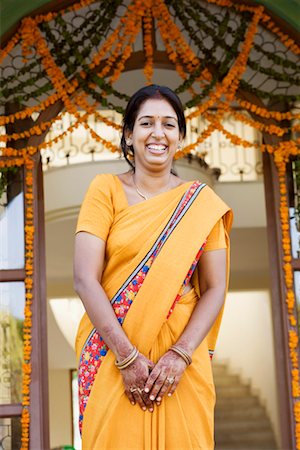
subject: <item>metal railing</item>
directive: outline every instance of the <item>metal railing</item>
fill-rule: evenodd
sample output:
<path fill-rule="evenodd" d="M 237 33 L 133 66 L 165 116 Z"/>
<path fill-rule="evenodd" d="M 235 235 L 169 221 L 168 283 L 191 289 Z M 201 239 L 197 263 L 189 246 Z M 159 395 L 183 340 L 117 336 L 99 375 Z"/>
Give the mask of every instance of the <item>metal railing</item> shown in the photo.
<path fill-rule="evenodd" d="M 233 145 L 222 133 L 217 130 L 192 153 L 192 157 L 200 158 L 203 162 L 203 167 L 207 166 L 216 169 L 220 172 L 219 181 L 254 181 L 260 179 L 262 174 L 262 161 L 260 151 L 254 148 L 245 148 Z M 111 160 L 121 158 L 120 153 L 112 153 L 103 145 L 92 138 L 88 130 L 81 125 L 71 133 L 66 135 L 57 143 L 41 152 L 44 171 L 52 168 L 92 161 Z M 231 132 L 254 143 L 260 143 L 261 137 L 258 131 L 243 123 L 235 121 L 231 116 L 227 116 L 223 122 L 223 126 Z M 120 142 L 120 131 L 114 129 L 92 115 L 88 125 L 102 137 L 117 146 Z M 198 135 L 206 128 L 207 124 L 201 117 L 197 117 L 188 122 L 185 144 L 187 145 L 195 141 Z M 74 122 L 74 118 L 66 113 L 52 127 L 46 139 L 51 140 L 60 135 Z M 121 115 L 113 111 L 101 111 L 101 115 L 117 123 L 121 123 Z"/>

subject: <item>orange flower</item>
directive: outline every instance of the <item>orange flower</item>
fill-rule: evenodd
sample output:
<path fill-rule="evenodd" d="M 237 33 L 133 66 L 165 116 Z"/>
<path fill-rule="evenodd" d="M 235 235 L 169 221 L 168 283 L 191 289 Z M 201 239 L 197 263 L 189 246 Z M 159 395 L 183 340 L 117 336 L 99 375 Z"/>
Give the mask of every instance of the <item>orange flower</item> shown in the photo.
<path fill-rule="evenodd" d="M 150 7 L 152 2 L 146 6 L 146 14 L 143 19 L 143 28 L 144 32 L 143 41 L 145 56 L 144 74 L 148 84 L 152 84 L 153 68 L 153 58 L 152 35 L 152 16 Z"/>
<path fill-rule="evenodd" d="M 17 32 L 8 43 L 5 48 L 0 50 L 0 63 L 2 63 L 2 62 L 5 58 L 12 50 L 16 45 L 18 42 L 20 38 L 19 32 Z"/>

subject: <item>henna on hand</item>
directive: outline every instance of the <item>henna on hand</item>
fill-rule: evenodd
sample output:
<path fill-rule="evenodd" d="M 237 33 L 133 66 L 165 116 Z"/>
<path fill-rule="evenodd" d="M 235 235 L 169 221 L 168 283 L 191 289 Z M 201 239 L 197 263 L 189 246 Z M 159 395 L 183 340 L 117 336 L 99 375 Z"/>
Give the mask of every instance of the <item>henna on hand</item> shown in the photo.
<path fill-rule="evenodd" d="M 125 388 L 125 392 L 128 398 L 133 405 L 138 404 L 145 412 L 147 408 L 151 413 L 153 410 L 153 403 L 148 396 L 144 390 L 146 382 L 149 376 L 150 370 L 154 367 L 154 363 L 147 358 L 143 355 L 139 354 L 135 361 L 126 368 L 120 371 L 122 375 Z"/>
<path fill-rule="evenodd" d="M 110 324 L 103 326 L 101 334 L 105 341 L 108 345 L 115 355 L 117 360 L 121 360 L 126 358 L 132 350 L 133 346 L 124 332 L 120 326 L 117 328 Z"/>
<path fill-rule="evenodd" d="M 125 388 L 125 392 L 130 402 L 134 405 L 137 403 L 144 411 L 148 408 L 152 413 L 153 409 L 153 403 L 149 398 L 149 397 L 144 391 L 145 384 L 148 378 L 150 371 L 154 366 L 154 363 L 140 353 L 139 353 L 136 359 L 128 366 L 120 370 L 123 380 Z M 117 328 L 113 327 L 109 324 L 102 328 L 102 333 L 110 344 L 110 348 L 114 353 L 118 362 L 120 362 L 128 357 L 132 351 L 133 346 L 121 328 Z"/>
<path fill-rule="evenodd" d="M 182 375 L 187 366 L 184 360 L 180 356 L 175 353 L 171 351 L 167 351 L 159 360 L 151 372 L 145 385 L 145 392 L 149 394 L 149 399 L 152 401 L 156 401 L 157 404 L 161 404 L 160 403 L 165 394 L 172 395 L 176 389 Z"/>

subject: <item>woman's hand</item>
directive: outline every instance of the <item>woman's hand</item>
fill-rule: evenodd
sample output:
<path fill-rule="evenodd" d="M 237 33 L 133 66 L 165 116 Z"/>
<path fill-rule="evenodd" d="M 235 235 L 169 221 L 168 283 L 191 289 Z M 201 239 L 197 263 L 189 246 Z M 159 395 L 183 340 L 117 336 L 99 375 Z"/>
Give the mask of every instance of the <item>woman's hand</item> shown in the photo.
<path fill-rule="evenodd" d="M 156 401 L 156 404 L 159 405 L 163 397 L 166 393 L 170 396 L 173 394 L 187 365 L 181 356 L 177 355 L 174 351 L 169 350 L 161 357 L 157 363 L 149 376 L 145 386 L 145 391 L 149 396 L 150 401 Z"/>
<path fill-rule="evenodd" d="M 126 368 L 121 370 L 123 380 L 125 387 L 125 391 L 128 398 L 133 405 L 138 404 L 145 412 L 148 408 L 152 413 L 153 409 L 153 403 L 145 392 L 144 388 L 150 372 L 154 368 L 154 363 L 147 358 L 143 355 L 139 353 L 139 354 L 135 361 Z"/>

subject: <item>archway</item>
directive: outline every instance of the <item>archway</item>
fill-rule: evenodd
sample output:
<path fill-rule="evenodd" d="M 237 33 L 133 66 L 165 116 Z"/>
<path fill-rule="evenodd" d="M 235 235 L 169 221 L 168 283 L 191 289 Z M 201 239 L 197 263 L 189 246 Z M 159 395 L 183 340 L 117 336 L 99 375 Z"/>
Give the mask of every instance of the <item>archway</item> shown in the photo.
<path fill-rule="evenodd" d="M 225 129 L 222 124 L 223 116 L 229 111 L 238 119 L 264 132 L 264 143 L 258 147 L 264 152 L 265 173 L 270 184 L 268 188 L 270 231 L 276 239 L 271 242 L 277 262 L 274 266 L 274 290 L 273 297 L 278 353 L 278 366 L 286 369 L 278 371 L 281 398 L 283 443 L 288 449 L 299 444 L 299 383 L 297 309 L 293 283 L 293 271 L 299 271 L 299 260 L 291 254 L 289 229 L 288 200 L 286 192 L 286 167 L 290 160 L 299 154 L 298 140 L 292 140 L 291 133 L 298 133 L 296 103 L 299 99 L 298 91 L 299 79 L 295 76 L 300 49 L 282 23 L 276 24 L 261 6 L 220 0 L 189 2 L 135 1 L 130 3 L 118 1 L 106 3 L 85 0 L 79 3 L 69 2 L 64 10 L 56 8 L 24 19 L 1 53 L 5 83 L 2 106 L 5 110 L 0 122 L 6 129 L 6 134 L 1 137 L 3 144 L 1 163 L 2 172 L 14 177 L 11 168 L 24 167 L 25 205 L 25 265 L 23 269 L 7 268 L 1 271 L 1 282 L 24 281 L 26 290 L 23 380 L 23 408 L 16 404 L 12 409 L 3 409 L 2 417 L 23 415 L 23 447 L 28 446 L 30 418 L 40 424 L 39 431 L 30 433 L 30 446 L 47 448 L 47 434 L 42 432 L 46 418 L 42 415 L 44 397 L 39 397 L 39 384 L 30 383 L 32 379 L 42 380 L 38 357 L 41 348 L 43 323 L 39 321 L 44 295 L 43 272 L 43 246 L 39 245 L 43 240 L 41 197 L 42 187 L 39 153 L 51 145 L 51 141 L 43 142 L 49 128 L 65 110 L 77 118 L 69 128 L 69 133 L 82 122 L 95 139 L 112 151 L 118 150 L 111 142 L 106 141 L 89 127 L 88 118 L 92 115 L 114 127 L 115 123 L 102 117 L 98 107 L 108 108 L 121 112 L 128 94 L 118 91 L 124 72 L 143 67 L 146 83 L 155 80 L 157 71 L 162 68 L 174 69 L 181 79 L 176 88 L 186 106 L 193 109 L 188 116 L 188 121 L 201 113 L 209 123 L 202 134 L 178 153 L 178 157 L 199 151 L 199 146 L 217 128 L 233 143 L 248 147 L 250 143 Z M 252 117 L 243 113 L 246 109 Z M 34 340 L 31 333 L 37 333 Z"/>

